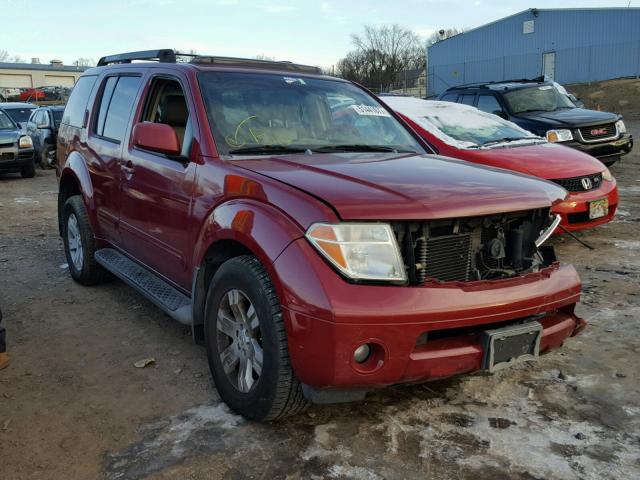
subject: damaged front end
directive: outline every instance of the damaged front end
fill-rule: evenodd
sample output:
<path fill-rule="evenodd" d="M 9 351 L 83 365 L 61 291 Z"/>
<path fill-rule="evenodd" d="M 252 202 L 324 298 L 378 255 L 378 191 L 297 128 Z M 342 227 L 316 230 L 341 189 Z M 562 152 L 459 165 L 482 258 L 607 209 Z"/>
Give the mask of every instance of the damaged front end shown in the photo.
<path fill-rule="evenodd" d="M 532 210 L 475 217 L 422 221 L 394 222 L 392 226 L 402 253 L 410 285 L 421 285 L 427 282 L 465 282 L 509 278 L 539 271 L 555 262 L 556 258 L 553 247 L 541 245 L 555 230 L 560 217 L 550 215 L 549 208 Z"/>

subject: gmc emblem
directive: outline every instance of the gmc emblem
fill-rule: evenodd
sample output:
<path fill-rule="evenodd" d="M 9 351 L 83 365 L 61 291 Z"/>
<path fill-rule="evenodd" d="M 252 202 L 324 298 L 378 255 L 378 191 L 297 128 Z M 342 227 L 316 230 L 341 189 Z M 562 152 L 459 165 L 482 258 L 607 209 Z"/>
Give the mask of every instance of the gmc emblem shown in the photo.
<path fill-rule="evenodd" d="M 595 128 L 590 131 L 590 132 L 592 136 L 599 136 L 604 135 L 607 133 L 607 129 L 605 128 Z"/>

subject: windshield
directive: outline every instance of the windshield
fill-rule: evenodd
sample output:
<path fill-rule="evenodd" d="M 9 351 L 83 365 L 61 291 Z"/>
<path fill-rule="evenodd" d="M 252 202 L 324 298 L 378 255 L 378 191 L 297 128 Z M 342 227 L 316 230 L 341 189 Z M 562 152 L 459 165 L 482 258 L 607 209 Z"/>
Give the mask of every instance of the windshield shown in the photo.
<path fill-rule="evenodd" d="M 16 126 L 9 117 L 9 116 L 4 113 L 4 111 L 0 110 L 0 129 L 4 129 L 2 130 L 9 129 L 16 129 Z"/>
<path fill-rule="evenodd" d="M 32 112 L 35 108 L 5 108 L 4 111 L 17 123 L 23 123 L 27 122 Z"/>
<path fill-rule="evenodd" d="M 53 117 L 56 128 L 57 127 L 60 125 L 64 111 L 65 110 L 52 110 Z"/>
<path fill-rule="evenodd" d="M 505 99 L 509 105 L 513 114 L 537 111 L 552 111 L 563 108 L 575 108 L 575 105 L 570 101 L 568 97 L 560 92 L 553 85 L 543 85 L 534 87 L 517 89 L 504 94 Z"/>
<path fill-rule="evenodd" d="M 212 132 L 221 156 L 247 153 L 258 154 L 298 152 L 307 150 L 334 151 L 396 151 L 424 153 L 424 149 L 400 123 L 370 95 L 352 84 L 342 81 L 272 74 L 256 74 L 221 72 L 206 72 L 200 74 L 199 79 Z"/>

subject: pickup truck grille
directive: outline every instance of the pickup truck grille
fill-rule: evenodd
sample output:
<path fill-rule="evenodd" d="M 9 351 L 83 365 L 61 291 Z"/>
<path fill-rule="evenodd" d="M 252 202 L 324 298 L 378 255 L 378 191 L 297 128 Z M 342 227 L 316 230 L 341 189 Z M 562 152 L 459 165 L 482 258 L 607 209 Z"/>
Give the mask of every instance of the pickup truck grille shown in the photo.
<path fill-rule="evenodd" d="M 450 235 L 439 237 L 431 238 L 427 240 L 426 277 L 436 279 L 442 281 L 468 281 L 470 277 L 472 251 L 471 246 L 471 234 L 462 234 L 460 235 Z"/>
<path fill-rule="evenodd" d="M 569 192 L 579 192 L 590 191 L 599 188 L 602 182 L 602 174 L 600 173 L 585 176 L 560 179 L 554 179 L 553 182 L 561 186 Z"/>
<path fill-rule="evenodd" d="M 600 125 L 595 126 L 583 127 L 579 129 L 581 137 L 584 141 L 589 143 L 607 140 L 617 137 L 618 133 L 615 123 Z"/>

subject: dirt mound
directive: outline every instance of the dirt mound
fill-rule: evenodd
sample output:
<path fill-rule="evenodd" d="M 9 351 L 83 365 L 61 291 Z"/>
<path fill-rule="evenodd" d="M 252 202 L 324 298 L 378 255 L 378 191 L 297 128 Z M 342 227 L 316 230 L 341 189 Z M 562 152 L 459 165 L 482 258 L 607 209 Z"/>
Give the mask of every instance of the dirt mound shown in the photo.
<path fill-rule="evenodd" d="M 584 102 L 586 108 L 614 112 L 622 114 L 626 119 L 640 119 L 640 79 L 624 79 L 595 82 L 590 85 L 585 84 L 567 85 L 567 90 L 574 94 Z"/>

